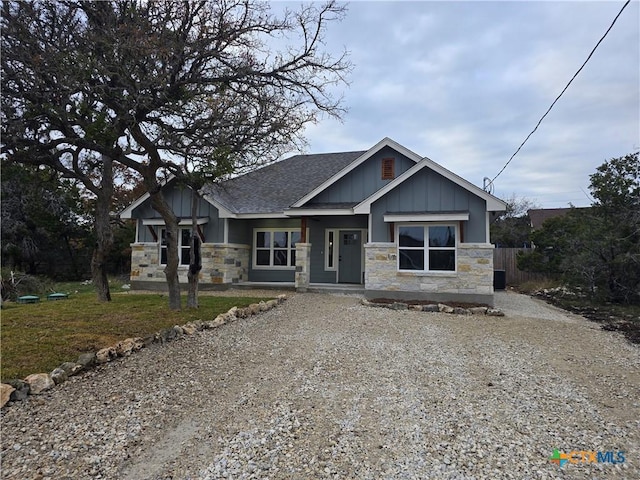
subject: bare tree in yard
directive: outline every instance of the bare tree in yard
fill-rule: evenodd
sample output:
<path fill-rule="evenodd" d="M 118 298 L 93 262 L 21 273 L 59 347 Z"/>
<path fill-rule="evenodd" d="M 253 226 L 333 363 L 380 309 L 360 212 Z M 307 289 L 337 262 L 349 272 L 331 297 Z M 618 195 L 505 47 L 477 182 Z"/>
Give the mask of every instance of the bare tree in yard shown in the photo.
<path fill-rule="evenodd" d="M 38 90 L 48 92 L 48 82 L 54 82 L 52 98 L 42 99 L 57 114 L 43 117 L 53 127 L 47 130 L 39 124 L 43 116 L 33 115 L 28 126 L 19 122 L 35 108 L 18 95 L 3 108 L 3 116 L 13 122 L 11 148 L 2 150 L 15 156 L 16 150 L 33 145 L 57 158 L 81 159 L 76 150 L 91 151 L 140 172 L 154 208 L 164 219 L 167 235 L 167 266 L 165 270 L 171 308 L 181 308 L 178 272 L 178 219 L 161 193 L 161 178 L 175 178 L 197 193 L 205 181 L 277 159 L 287 151 L 304 144 L 302 128 L 322 115 L 341 116 L 340 100 L 331 95 L 332 87 L 343 83 L 350 66 L 343 54 L 336 59 L 321 51 L 327 24 L 344 16 L 345 8 L 333 2 L 303 5 L 299 11 L 284 10 L 279 17 L 272 14 L 268 2 L 215 0 L 174 2 L 119 1 L 109 2 L 9 3 L 4 6 L 2 28 L 11 26 L 18 44 L 43 37 L 42 32 L 55 31 L 59 39 L 24 48 L 35 53 L 20 62 L 28 65 L 29 76 L 40 76 Z M 18 74 L 22 70 L 3 58 L 3 76 L 6 62 Z M 197 264 L 190 268 L 197 289 Z M 50 49 L 56 61 L 48 61 Z M 81 115 L 85 123 L 75 121 Z"/>
<path fill-rule="evenodd" d="M 115 147 L 119 135 L 116 128 L 107 120 L 107 114 L 97 92 L 92 91 L 91 80 L 83 51 L 82 38 L 73 36 L 75 31 L 83 28 L 83 23 L 70 8 L 50 3 L 24 3 L 14 4 L 6 2 L 2 6 L 2 154 L 9 162 L 48 166 L 60 172 L 62 176 L 79 180 L 96 198 L 96 205 L 94 227 L 96 242 L 91 262 L 93 279 L 99 300 L 106 301 L 111 300 L 105 265 L 105 257 L 112 243 L 109 215 L 113 190 L 113 160 L 105 146 Z"/>

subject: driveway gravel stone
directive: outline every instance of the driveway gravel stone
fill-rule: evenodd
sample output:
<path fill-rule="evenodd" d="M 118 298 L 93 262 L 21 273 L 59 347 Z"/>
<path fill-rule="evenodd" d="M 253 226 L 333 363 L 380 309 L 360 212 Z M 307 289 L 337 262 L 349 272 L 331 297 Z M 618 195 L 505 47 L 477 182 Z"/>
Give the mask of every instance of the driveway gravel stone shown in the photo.
<path fill-rule="evenodd" d="M 2 478 L 9 479 L 413 479 L 561 479 L 640 478 L 640 350 L 616 333 L 601 331 L 597 325 L 528 297 L 501 291 L 495 300 L 505 317 L 467 316 L 374 308 L 361 305 L 358 297 L 322 294 L 295 294 L 277 308 L 263 314 L 185 337 L 164 346 L 155 345 L 76 377 L 39 396 L 2 410 Z M 624 452 L 624 463 L 576 462 L 560 466 L 548 460 L 555 448 L 565 453 L 576 451 Z"/>

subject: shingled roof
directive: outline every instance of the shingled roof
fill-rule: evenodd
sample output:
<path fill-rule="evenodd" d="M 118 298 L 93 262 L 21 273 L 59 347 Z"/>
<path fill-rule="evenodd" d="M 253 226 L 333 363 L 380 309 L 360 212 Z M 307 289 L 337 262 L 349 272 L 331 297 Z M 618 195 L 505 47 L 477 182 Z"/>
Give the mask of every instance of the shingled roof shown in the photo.
<path fill-rule="evenodd" d="M 347 166 L 366 152 L 362 151 L 320 154 L 298 155 L 291 157 L 221 183 L 210 185 L 205 188 L 206 195 L 214 199 L 231 212 L 237 214 L 260 213 L 281 213 L 297 201 Z"/>

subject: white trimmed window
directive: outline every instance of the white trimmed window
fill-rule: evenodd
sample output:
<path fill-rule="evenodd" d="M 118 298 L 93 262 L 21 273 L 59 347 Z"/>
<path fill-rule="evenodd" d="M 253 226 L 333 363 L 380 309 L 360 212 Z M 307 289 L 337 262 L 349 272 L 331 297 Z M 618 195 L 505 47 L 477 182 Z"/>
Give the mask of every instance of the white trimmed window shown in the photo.
<path fill-rule="evenodd" d="M 191 228 L 179 228 L 178 245 L 179 265 L 189 265 L 190 261 L 191 237 Z M 167 265 L 167 251 L 166 228 L 160 228 L 160 240 L 159 244 L 160 252 L 159 259 L 160 257 L 160 265 Z"/>
<path fill-rule="evenodd" d="M 254 238 L 253 263 L 254 268 L 268 268 L 285 269 L 295 267 L 296 244 L 300 242 L 301 238 L 300 230 L 282 229 L 254 229 Z"/>
<path fill-rule="evenodd" d="M 439 225 L 410 224 L 397 226 L 398 262 L 398 271 L 456 271 L 456 260 L 457 230 L 455 225 Z"/>

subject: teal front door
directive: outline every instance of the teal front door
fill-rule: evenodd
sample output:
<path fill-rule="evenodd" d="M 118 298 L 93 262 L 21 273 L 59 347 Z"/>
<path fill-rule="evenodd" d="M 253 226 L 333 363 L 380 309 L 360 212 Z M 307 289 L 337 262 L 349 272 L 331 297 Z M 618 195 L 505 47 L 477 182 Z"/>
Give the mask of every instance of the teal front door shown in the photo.
<path fill-rule="evenodd" d="M 345 283 L 362 284 L 361 268 L 362 246 L 362 232 L 358 230 L 353 231 L 349 230 L 339 230 L 339 262 L 338 283 Z"/>

